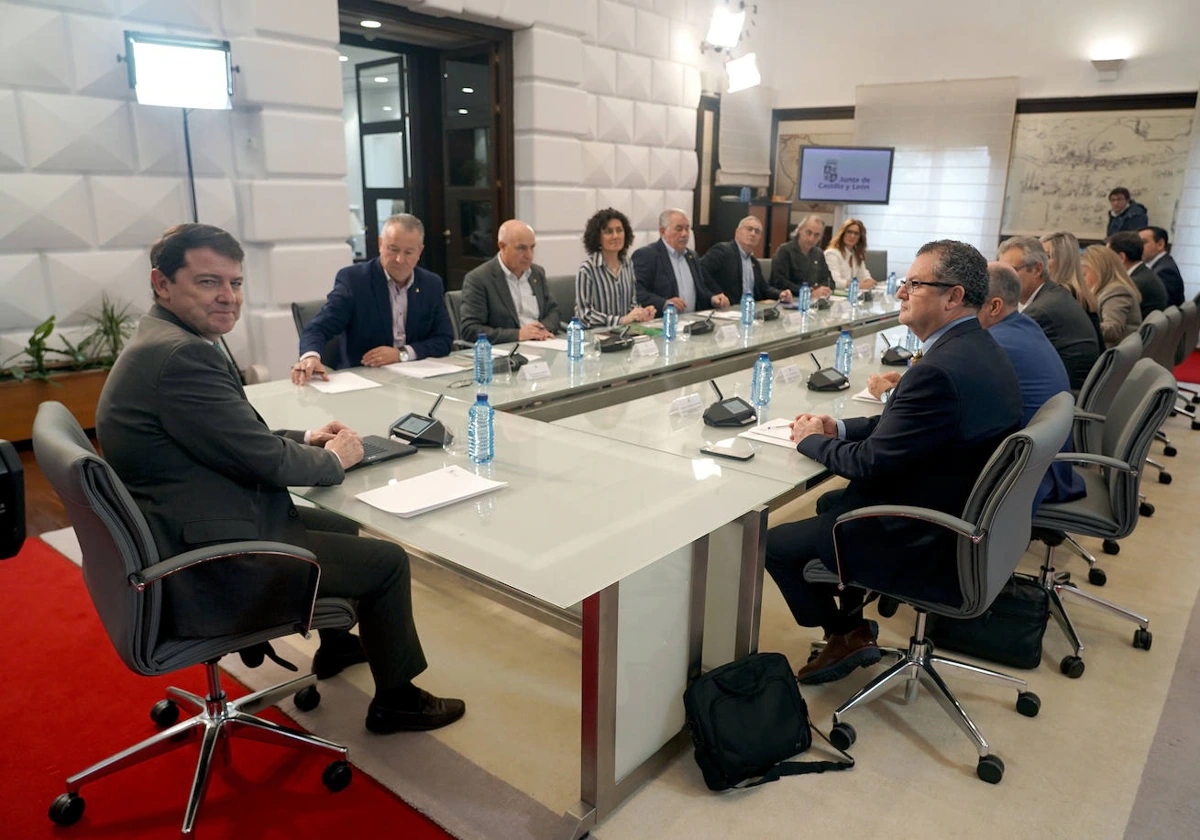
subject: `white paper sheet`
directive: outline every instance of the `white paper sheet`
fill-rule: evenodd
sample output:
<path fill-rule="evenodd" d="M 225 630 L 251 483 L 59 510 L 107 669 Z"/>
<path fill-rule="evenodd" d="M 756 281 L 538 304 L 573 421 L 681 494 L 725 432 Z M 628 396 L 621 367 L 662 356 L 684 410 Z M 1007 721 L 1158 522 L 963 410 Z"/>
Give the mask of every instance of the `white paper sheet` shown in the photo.
<path fill-rule="evenodd" d="M 526 350 L 534 351 L 541 349 L 549 349 L 561 352 L 567 352 L 567 342 L 565 338 L 555 338 L 532 342 L 521 342 L 522 354 L 527 355 Z"/>
<path fill-rule="evenodd" d="M 427 358 L 410 362 L 396 363 L 384 366 L 388 370 L 413 378 L 422 379 L 454 373 L 461 373 L 466 370 L 463 366 L 434 359 Z"/>
<path fill-rule="evenodd" d="M 882 404 L 883 401 L 871 395 L 869 388 L 864 388 L 863 390 L 853 395 L 852 399 L 878 405 Z"/>
<path fill-rule="evenodd" d="M 794 449 L 796 445 L 795 441 L 791 440 L 791 421 L 781 418 L 769 420 L 765 423 L 742 432 L 737 436 L 757 441 Z"/>
<path fill-rule="evenodd" d="M 451 465 L 444 468 L 357 494 L 356 498 L 383 511 L 407 518 L 504 487 L 507 483 L 483 478 L 459 466 Z"/>
<path fill-rule="evenodd" d="M 522 349 L 518 351 L 529 361 L 535 361 L 542 358 L 539 354 L 528 352 L 523 348 L 531 346 L 528 344 L 523 344 Z M 499 358 L 508 356 L 511 352 L 511 348 L 507 349 L 496 348 L 494 347 L 492 351 L 493 358 Z"/>
<path fill-rule="evenodd" d="M 382 383 L 373 381 L 351 372 L 330 372 L 328 382 L 315 376 L 307 383 L 316 390 L 322 393 L 331 394 L 341 393 L 373 388 L 381 387 Z"/>

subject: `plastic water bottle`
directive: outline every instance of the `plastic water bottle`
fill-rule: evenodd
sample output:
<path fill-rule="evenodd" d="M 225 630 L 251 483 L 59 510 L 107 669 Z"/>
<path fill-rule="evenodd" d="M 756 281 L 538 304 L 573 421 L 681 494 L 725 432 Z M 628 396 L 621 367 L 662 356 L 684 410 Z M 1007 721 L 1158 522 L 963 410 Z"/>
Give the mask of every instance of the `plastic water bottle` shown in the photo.
<path fill-rule="evenodd" d="M 804 284 L 799 287 L 797 298 L 798 308 L 800 312 L 806 312 L 809 310 L 811 301 L 811 288 L 808 284 Z"/>
<path fill-rule="evenodd" d="M 488 402 L 487 394 L 480 391 L 477 395 L 475 404 L 469 409 L 468 436 L 468 454 L 472 463 L 483 464 L 491 462 L 494 456 L 494 410 Z"/>
<path fill-rule="evenodd" d="M 766 352 L 762 352 L 753 366 L 751 392 L 751 401 L 754 406 L 760 408 L 769 404 L 772 395 L 773 381 L 773 366 Z"/>
<path fill-rule="evenodd" d="M 486 335 L 480 334 L 477 338 L 473 349 L 474 379 L 477 386 L 485 387 L 491 383 L 493 378 L 493 366 L 492 347 Z"/>
<path fill-rule="evenodd" d="M 919 348 L 920 344 L 919 340 L 911 330 L 910 328 L 905 335 L 904 345 L 905 349 L 911 352 L 915 352 Z"/>
<path fill-rule="evenodd" d="M 676 339 L 678 319 L 678 314 L 674 304 L 668 302 L 665 306 L 663 313 L 663 341 L 670 342 Z"/>
<path fill-rule="evenodd" d="M 739 201 L 742 203 L 749 203 L 751 199 L 751 191 L 749 186 L 742 186 L 739 192 Z"/>
<path fill-rule="evenodd" d="M 848 302 L 852 305 L 859 303 L 859 281 L 857 276 L 852 276 L 851 280 L 848 286 L 847 294 Z"/>
<path fill-rule="evenodd" d="M 749 291 L 742 295 L 740 306 L 741 310 L 741 325 L 747 328 L 752 327 L 755 319 L 756 307 L 754 297 Z"/>
<path fill-rule="evenodd" d="M 567 329 L 567 354 L 569 360 L 578 360 L 582 359 L 583 353 L 583 327 L 578 318 L 572 318 Z"/>
<path fill-rule="evenodd" d="M 848 330 L 843 330 L 838 337 L 835 348 L 835 369 L 839 372 L 846 376 L 850 376 L 853 354 L 853 341 Z"/>
<path fill-rule="evenodd" d="M 890 296 L 895 296 L 898 290 L 898 283 L 895 271 L 893 271 L 888 275 L 886 289 L 886 294 Z"/>

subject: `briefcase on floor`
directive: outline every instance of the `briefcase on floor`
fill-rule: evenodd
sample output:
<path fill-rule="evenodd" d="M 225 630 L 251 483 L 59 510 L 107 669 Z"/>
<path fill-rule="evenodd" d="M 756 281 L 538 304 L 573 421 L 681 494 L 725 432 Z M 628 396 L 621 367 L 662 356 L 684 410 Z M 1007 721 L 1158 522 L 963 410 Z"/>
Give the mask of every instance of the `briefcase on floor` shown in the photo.
<path fill-rule="evenodd" d="M 1037 579 L 1017 574 L 1011 579 L 986 612 L 976 618 L 962 620 L 930 615 L 927 623 L 926 634 L 936 648 L 954 651 L 1012 667 L 1024 669 L 1036 668 L 1040 664 L 1043 638 L 1049 615 L 1049 597 Z"/>

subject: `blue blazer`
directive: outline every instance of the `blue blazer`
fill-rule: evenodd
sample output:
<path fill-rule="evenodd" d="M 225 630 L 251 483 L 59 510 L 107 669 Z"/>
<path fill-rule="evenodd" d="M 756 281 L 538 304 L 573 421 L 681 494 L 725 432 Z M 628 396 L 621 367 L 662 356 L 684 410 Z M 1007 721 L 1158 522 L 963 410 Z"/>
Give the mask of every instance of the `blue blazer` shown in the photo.
<path fill-rule="evenodd" d="M 1016 371 L 1022 394 L 1022 429 L 1045 402 L 1061 391 L 1070 391 L 1070 384 L 1063 361 L 1036 321 L 1021 313 L 1014 312 L 987 330 L 1005 352 Z M 1068 463 L 1057 463 L 1051 465 L 1039 488 L 1035 501 L 1035 508 L 1043 502 L 1065 502 L 1085 497 L 1087 485 Z M 1060 451 L 1072 452 L 1071 439 L 1069 435 Z"/>
<path fill-rule="evenodd" d="M 673 266 L 667 251 L 668 246 L 662 239 L 634 251 L 631 259 L 636 277 L 636 295 L 639 306 L 654 305 L 658 313 L 662 312 L 668 298 L 679 296 L 678 285 Z M 711 299 L 722 290 L 710 279 L 690 248 L 685 250 L 685 260 L 691 271 L 695 290 L 697 311 L 712 309 Z"/>
<path fill-rule="evenodd" d="M 334 286 L 321 310 L 306 326 L 300 338 L 300 355 L 310 351 L 320 352 L 329 340 L 344 333 L 340 368 L 359 366 L 362 358 L 371 348 L 394 345 L 391 301 L 387 286 L 388 281 L 377 257 L 369 261 L 345 267 L 337 273 Z M 437 274 L 416 266 L 412 283 L 407 290 L 406 342 L 420 358 L 446 356 L 451 350 L 453 335 L 450 319 L 445 307 L 443 282 Z"/>

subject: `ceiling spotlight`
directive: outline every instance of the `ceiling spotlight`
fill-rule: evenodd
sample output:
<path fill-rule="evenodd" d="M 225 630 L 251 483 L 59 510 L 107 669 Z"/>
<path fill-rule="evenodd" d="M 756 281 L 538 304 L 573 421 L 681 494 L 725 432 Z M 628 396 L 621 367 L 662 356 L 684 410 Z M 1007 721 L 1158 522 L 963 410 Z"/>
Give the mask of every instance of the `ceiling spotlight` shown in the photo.
<path fill-rule="evenodd" d="M 476 91 L 471 87 L 464 87 L 460 89 L 464 93 L 468 94 L 472 94 Z"/>
<path fill-rule="evenodd" d="M 731 93 L 747 89 L 758 85 L 762 80 L 756 63 L 756 53 L 750 53 L 742 57 L 728 61 L 725 66 L 728 77 L 728 85 L 727 92 Z"/>
<path fill-rule="evenodd" d="M 385 84 L 389 81 L 388 77 L 384 76 L 378 76 L 373 78 L 376 83 Z"/>
<path fill-rule="evenodd" d="M 467 115 L 468 113 L 468 109 L 463 108 L 459 108 L 461 109 L 458 109 L 458 114 L 463 115 Z"/>
<path fill-rule="evenodd" d="M 342 62 L 348 62 L 349 60 L 347 56 L 343 54 L 339 54 L 339 61 Z"/>
<path fill-rule="evenodd" d="M 373 29 L 377 29 L 382 27 L 382 23 L 378 21 L 374 20 L 361 20 L 360 25 L 364 28 Z"/>
<path fill-rule="evenodd" d="M 382 106 L 382 110 L 386 112 L 389 112 L 393 110 L 392 106 Z"/>
<path fill-rule="evenodd" d="M 745 13 L 744 9 L 735 12 L 722 7 L 714 10 L 713 15 L 705 41 L 712 46 L 720 48 L 732 48 L 738 43 L 745 19 Z"/>

